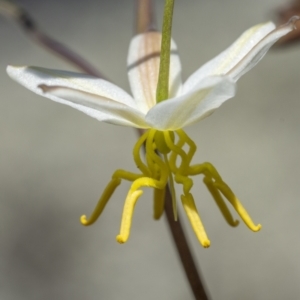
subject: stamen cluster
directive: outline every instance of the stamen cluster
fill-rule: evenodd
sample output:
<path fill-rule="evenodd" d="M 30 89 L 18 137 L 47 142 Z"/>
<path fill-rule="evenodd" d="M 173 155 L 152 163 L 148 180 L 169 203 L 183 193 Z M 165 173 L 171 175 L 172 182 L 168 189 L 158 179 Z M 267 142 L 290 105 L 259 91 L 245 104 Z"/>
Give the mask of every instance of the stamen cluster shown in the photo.
<path fill-rule="evenodd" d="M 122 179 L 132 182 L 131 186 L 127 195 L 124 206 L 121 224 L 120 233 L 117 237 L 118 243 L 125 243 L 129 238 L 134 209 L 138 199 L 143 193 L 142 187 L 152 187 L 154 190 L 154 218 L 159 220 L 164 210 L 165 189 L 169 179 L 172 197 L 174 215 L 175 221 L 177 218 L 177 209 L 176 198 L 173 180 L 174 179 L 176 183 L 181 184 L 183 189 L 181 197 L 182 204 L 193 229 L 199 241 L 203 247 L 209 247 L 210 243 L 195 204 L 193 196 L 190 192 L 193 185 L 193 181 L 190 177 L 200 174 L 204 175 L 203 181 L 219 208 L 228 224 L 234 227 L 238 225 L 238 221 L 234 220 L 230 212 L 225 203 L 224 198 L 230 203 L 240 216 L 245 223 L 251 230 L 256 231 L 260 230 L 261 224 L 255 225 L 241 203 L 221 177 L 213 165 L 207 162 L 202 164 L 190 165 L 197 148 L 195 144 L 183 130 L 169 131 L 159 131 L 154 129 L 150 129 L 141 136 L 135 145 L 133 152 L 134 161 L 141 172 L 141 175 L 123 170 L 117 170 L 113 175 L 111 180 L 104 191 L 95 210 L 88 220 L 85 215 L 80 218 L 83 225 L 90 225 L 94 223 L 102 212 L 105 206 Z M 141 159 L 142 146 L 145 145 L 145 160 Z M 183 150 L 185 145 L 189 147 L 188 151 Z"/>

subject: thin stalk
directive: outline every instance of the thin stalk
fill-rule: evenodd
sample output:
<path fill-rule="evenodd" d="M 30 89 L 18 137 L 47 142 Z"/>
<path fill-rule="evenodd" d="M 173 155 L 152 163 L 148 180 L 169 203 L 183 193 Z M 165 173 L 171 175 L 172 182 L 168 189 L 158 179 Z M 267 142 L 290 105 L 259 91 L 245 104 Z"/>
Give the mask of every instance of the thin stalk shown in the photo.
<path fill-rule="evenodd" d="M 154 11 L 154 6 L 152 1 L 150 0 L 137 0 L 136 11 L 136 18 L 134 31 L 138 34 L 139 33 L 147 32 L 156 30 L 156 23 Z"/>
<path fill-rule="evenodd" d="M 156 102 L 158 103 L 164 100 L 168 99 L 169 89 L 169 80 L 170 58 L 171 38 L 172 24 L 174 1 L 176 0 L 165 0 L 165 4 L 163 21 L 162 34 L 161 49 L 160 60 L 159 75 L 157 87 L 156 98 Z"/>

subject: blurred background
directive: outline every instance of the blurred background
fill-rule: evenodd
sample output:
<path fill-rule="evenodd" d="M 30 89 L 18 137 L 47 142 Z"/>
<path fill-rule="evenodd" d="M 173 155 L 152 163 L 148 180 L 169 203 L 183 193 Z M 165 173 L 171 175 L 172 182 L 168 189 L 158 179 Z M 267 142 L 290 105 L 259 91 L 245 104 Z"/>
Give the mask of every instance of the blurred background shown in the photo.
<path fill-rule="evenodd" d="M 115 169 L 120 168 L 135 170 L 131 154 L 137 136 L 135 130 L 98 122 L 79 112 L 37 96 L 9 79 L 5 72 L 6 64 L 31 65 L 70 70 L 75 69 L 30 41 L 11 20 L 0 16 L 0 85 L 1 89 L 0 116 L 0 298 L 5 300 L 66 299 L 144 299 L 193 299 L 173 246 L 164 217 L 158 222 L 152 220 L 152 194 L 147 190 L 136 206 L 131 237 L 125 245 L 119 245 L 114 239 L 118 233 L 123 205 L 129 184 L 124 182 L 112 198 L 97 224 L 86 228 L 80 225 L 79 218 L 82 214 L 90 214 Z M 199 178 L 195 180 L 193 193 L 211 242 L 210 249 L 203 249 L 198 243 L 184 215 L 183 219 L 192 248 L 210 294 L 213 300 L 261 300 L 298 299 L 300 295 L 300 235 L 300 152 L 300 100 L 300 49 L 298 45 L 281 50 L 270 51 L 261 63 L 239 81 L 237 95 L 208 118 L 186 130 L 199 146 L 194 162 L 211 161 L 248 210 L 255 222 L 264 225 L 259 233 L 250 232 L 243 224 L 234 229 L 227 225 Z M 116 83 L 128 91 L 129 87 L 126 75 L 126 56 L 134 25 L 134 1 L 101 0 L 54 0 L 48 1 L 24 0 L 18 2 L 34 17 L 42 29 L 86 58 Z M 226 48 L 245 30 L 253 25 L 273 18 L 275 9 L 284 4 L 283 0 L 215 0 L 211 1 L 177 0 L 175 7 L 173 34 L 181 55 L 184 79 L 205 62 Z M 156 1 L 157 20 L 160 27 L 164 1 Z"/>

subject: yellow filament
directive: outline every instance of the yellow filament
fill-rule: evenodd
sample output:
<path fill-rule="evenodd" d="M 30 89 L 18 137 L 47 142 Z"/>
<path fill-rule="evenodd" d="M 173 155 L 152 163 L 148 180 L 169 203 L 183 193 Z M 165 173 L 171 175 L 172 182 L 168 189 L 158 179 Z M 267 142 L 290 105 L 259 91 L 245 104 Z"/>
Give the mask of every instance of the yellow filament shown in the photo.
<path fill-rule="evenodd" d="M 227 199 L 229 201 L 240 216 L 244 222 L 248 227 L 250 229 L 255 232 L 259 231 L 261 228 L 261 224 L 255 225 L 254 223 L 247 212 L 238 199 L 233 193 L 229 187 L 223 182 L 224 183 L 216 183 L 214 184 L 221 192 Z"/>
<path fill-rule="evenodd" d="M 143 175 L 136 174 L 123 170 L 117 170 L 113 175 L 111 180 L 103 192 L 99 200 L 97 205 L 89 219 L 84 215 L 81 216 L 80 221 L 83 225 L 87 226 L 92 224 L 98 219 L 106 205 L 109 200 L 117 187 L 121 182 L 121 179 L 130 180 L 128 181 L 133 181 L 141 177 Z"/>
<path fill-rule="evenodd" d="M 178 183 L 179 183 L 183 185 L 183 190 L 184 194 L 188 194 L 191 189 L 193 185 L 193 180 L 186 176 L 179 174 L 181 173 L 176 173 L 175 177 L 175 181 Z"/>
<path fill-rule="evenodd" d="M 177 173 L 178 172 L 184 174 L 186 169 L 188 168 L 188 164 L 187 155 L 182 148 L 181 148 L 174 144 L 168 133 L 169 132 L 164 132 L 164 136 L 166 141 L 167 146 L 172 150 L 172 152 L 181 157 L 181 164 L 179 168 L 176 167 L 176 165 L 170 165 L 172 171 Z M 176 162 L 176 159 L 175 160 Z M 172 162 L 173 164 L 173 161 Z"/>
<path fill-rule="evenodd" d="M 255 225 L 247 212 L 238 199 L 231 190 L 228 186 L 223 180 L 213 165 L 209 163 L 205 163 L 194 166 L 190 166 L 189 170 L 189 174 L 192 175 L 203 174 L 207 176 L 207 178 L 213 178 L 214 181 L 210 179 L 210 184 L 207 186 L 213 197 L 217 203 L 223 214 L 227 222 L 229 221 L 230 223 L 234 220 L 231 221 L 232 217 L 228 215 L 227 208 L 225 210 L 225 204 L 220 204 L 224 201 L 220 201 L 220 195 L 217 195 L 218 189 L 231 204 L 240 216 L 249 229 L 253 231 L 259 231 L 261 228 L 261 224 Z M 214 187 L 213 194 L 210 190 Z"/>
<path fill-rule="evenodd" d="M 223 200 L 223 199 L 218 190 L 214 185 L 211 179 L 207 177 L 204 177 L 203 181 L 205 184 L 208 190 L 212 196 L 220 210 L 223 216 L 227 222 L 230 226 L 235 227 L 239 224 L 239 221 L 238 220 L 234 220 L 229 210 Z"/>
<path fill-rule="evenodd" d="M 192 227 L 199 241 L 204 248 L 208 248 L 210 246 L 210 242 L 208 238 L 205 230 L 203 225 L 196 207 L 194 201 L 192 194 L 188 194 L 186 195 L 182 195 L 181 198 L 183 206 L 188 217 L 190 221 Z"/>
<path fill-rule="evenodd" d="M 182 204 L 193 229 L 199 241 L 203 247 L 209 247 L 210 243 L 194 202 L 193 196 L 190 192 L 193 186 L 193 180 L 189 177 L 201 174 L 204 175 L 203 181 L 216 203 L 228 224 L 232 226 L 237 226 L 239 222 L 233 218 L 225 202 L 226 198 L 240 216 L 244 222 L 251 230 L 256 231 L 260 230 L 261 224 L 255 225 L 247 212 L 238 199 L 227 185 L 222 179 L 218 172 L 212 164 L 206 162 L 201 164 L 191 165 L 192 159 L 196 150 L 196 145 L 187 135 L 183 130 L 179 130 L 172 132 L 166 131 L 160 132 L 154 129 L 150 129 L 142 135 L 135 145 L 133 151 L 134 160 L 141 173 L 141 175 L 123 170 L 117 170 L 113 175 L 111 180 L 105 189 L 89 219 L 84 215 L 80 218 L 81 223 L 86 226 L 93 224 L 101 214 L 115 190 L 122 180 L 126 180 L 132 182 L 124 204 L 120 229 L 120 233 L 116 238 L 119 243 L 125 243 L 129 238 L 133 215 L 135 206 L 139 198 L 143 193 L 142 188 L 146 187 L 150 187 L 154 189 L 154 201 L 153 205 L 154 211 L 153 215 L 155 219 L 159 219 L 163 213 L 164 209 L 165 188 L 169 179 L 173 207 L 174 219 L 177 220 L 177 207 L 174 180 L 183 186 L 183 193 L 181 196 Z M 146 154 L 146 158 L 142 161 L 141 154 L 141 148 L 145 144 Z M 186 145 L 190 148 L 186 151 L 182 148 Z M 180 163 L 175 162 L 179 155 Z M 163 159 L 159 155 L 163 154 Z"/>
<path fill-rule="evenodd" d="M 130 229 L 132 221 L 133 213 L 135 205 L 139 197 L 142 195 L 143 191 L 139 190 L 140 191 L 129 192 L 125 202 L 125 204 L 122 216 L 122 220 L 121 224 L 120 233 L 116 238 L 116 240 L 120 243 L 124 243 L 128 240 L 130 233 Z"/>
<path fill-rule="evenodd" d="M 117 178 L 113 178 L 115 179 L 112 179 L 105 189 L 100 199 L 99 200 L 97 205 L 94 211 L 88 220 L 87 219 L 85 215 L 82 215 L 80 219 L 81 224 L 87 226 L 93 224 L 98 218 L 102 212 L 111 196 L 117 187 L 121 182 L 121 179 Z"/>
<path fill-rule="evenodd" d="M 156 136 L 156 130 L 152 129 L 149 132 L 146 142 L 145 147 L 145 152 L 147 164 L 150 173 L 149 173 L 148 177 L 152 177 L 158 179 L 160 175 L 161 168 L 163 164 L 159 161 L 157 161 L 157 155 L 155 152 L 157 149 L 156 145 L 154 141 L 154 137 Z"/>
<path fill-rule="evenodd" d="M 153 178 L 149 177 L 141 177 L 137 179 L 133 182 L 126 198 L 124 207 L 123 211 L 121 224 L 120 233 L 117 237 L 117 241 L 120 243 L 126 242 L 129 236 L 134 208 L 138 199 L 143 192 L 139 188 L 146 187 L 151 187 L 157 189 L 164 189 L 167 183 L 168 177 L 168 168 L 159 156 L 155 152 L 153 149 L 153 141 L 155 133 L 155 130 L 150 130 L 146 143 L 146 149 L 147 161 L 153 161 L 153 171 L 155 171 L 154 165 L 156 164 L 161 170 L 160 178 L 158 179 Z"/>
<path fill-rule="evenodd" d="M 142 175 L 134 173 L 119 169 L 120 170 L 116 170 L 112 176 L 113 180 L 114 178 L 119 179 L 117 178 L 122 179 L 129 181 L 133 181 L 141 177 Z"/>
<path fill-rule="evenodd" d="M 148 161 L 150 166 L 151 166 L 152 173 L 157 173 L 156 168 L 158 167 L 160 170 L 161 181 L 162 183 L 161 188 L 164 188 L 168 178 L 168 168 L 166 165 L 155 151 L 155 147 L 153 145 L 153 141 L 156 130 L 150 130 L 148 138 L 146 144 L 146 151 L 147 161 Z"/>
<path fill-rule="evenodd" d="M 221 177 L 215 168 L 211 163 L 206 162 L 204 163 L 192 166 L 189 167 L 188 175 L 192 175 L 205 174 L 203 175 L 209 174 L 207 175 L 211 177 L 216 181 L 221 181 L 222 183 L 222 179 Z"/>
<path fill-rule="evenodd" d="M 176 152 L 172 151 L 170 155 L 169 161 L 171 168 L 172 172 L 175 173 L 179 170 L 178 169 L 176 165 L 176 162 L 178 155 Z M 176 144 L 176 147 L 181 149 L 184 146 L 185 142 L 181 137 L 182 136 L 178 135 L 179 140 L 178 141 Z M 175 132 L 178 134 L 178 131 Z"/>
<path fill-rule="evenodd" d="M 181 140 L 182 140 L 189 145 L 190 148 L 187 154 L 187 164 L 191 164 L 190 163 L 197 149 L 197 147 L 196 145 L 190 137 L 181 129 L 176 131 L 178 132 L 177 133 Z"/>
<path fill-rule="evenodd" d="M 135 145 L 133 151 L 133 156 L 136 166 L 141 170 L 143 174 L 149 176 L 150 174 L 149 170 L 146 165 L 142 162 L 142 160 L 140 156 L 140 152 L 141 148 L 148 137 L 149 133 L 149 131 L 146 131 L 138 140 Z"/>
<path fill-rule="evenodd" d="M 117 241 L 121 243 L 122 243 L 126 242 L 129 236 L 130 232 L 132 218 L 135 205 L 138 199 L 143 192 L 139 188 L 145 187 L 149 187 L 161 189 L 165 187 L 166 183 L 166 182 L 159 181 L 152 178 L 143 177 L 134 181 L 128 193 L 125 203 L 123 211 L 121 224 L 120 233 L 117 237 Z"/>

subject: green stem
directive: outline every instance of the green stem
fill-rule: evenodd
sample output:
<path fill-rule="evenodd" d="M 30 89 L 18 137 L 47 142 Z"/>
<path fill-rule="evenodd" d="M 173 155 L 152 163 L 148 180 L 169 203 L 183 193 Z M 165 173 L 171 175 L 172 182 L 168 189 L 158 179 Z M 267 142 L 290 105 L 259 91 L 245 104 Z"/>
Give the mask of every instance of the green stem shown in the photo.
<path fill-rule="evenodd" d="M 162 101 L 168 99 L 169 89 L 169 79 L 170 59 L 171 37 L 172 25 L 173 9 L 175 0 L 166 0 L 165 3 L 163 22 L 161 48 L 160 61 L 159 76 L 156 94 L 156 99 L 157 103 Z"/>

